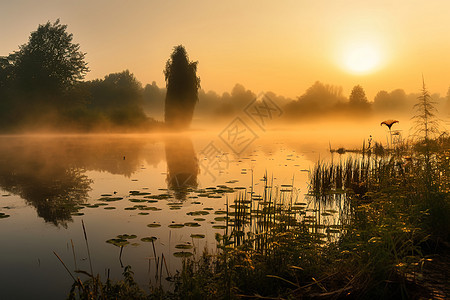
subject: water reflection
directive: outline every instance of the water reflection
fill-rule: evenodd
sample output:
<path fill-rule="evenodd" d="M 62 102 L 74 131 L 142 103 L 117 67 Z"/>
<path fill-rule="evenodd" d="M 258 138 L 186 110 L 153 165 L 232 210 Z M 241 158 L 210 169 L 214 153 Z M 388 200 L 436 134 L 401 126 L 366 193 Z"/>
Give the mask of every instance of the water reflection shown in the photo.
<path fill-rule="evenodd" d="M 86 175 L 86 171 L 104 171 L 129 177 L 139 169 L 144 161 L 151 165 L 157 165 L 163 158 L 162 149 L 157 149 L 155 144 L 157 141 L 138 139 L 118 139 L 113 137 L 105 138 L 94 137 L 90 138 L 65 137 L 57 138 L 33 137 L 2 137 L 0 141 L 0 188 L 11 194 L 20 196 L 26 203 L 35 207 L 39 217 L 57 226 L 67 227 L 67 223 L 72 220 L 72 214 L 76 214 L 89 199 L 89 193 L 93 180 Z"/>
<path fill-rule="evenodd" d="M 77 212 L 80 204 L 84 203 L 87 199 L 92 181 L 84 174 L 84 170 L 65 166 L 45 159 L 28 156 L 24 156 L 22 152 L 14 152 L 14 155 L 9 155 L 2 150 L 0 164 L 0 187 L 6 191 L 13 194 L 18 195 L 22 198 L 30 205 L 35 207 L 39 217 L 43 218 L 46 222 L 50 222 L 57 226 L 60 225 L 67 227 L 67 222 L 72 219 L 71 214 Z"/>
<path fill-rule="evenodd" d="M 197 188 L 198 184 L 197 177 L 199 173 L 199 167 L 197 158 L 191 138 L 180 136 L 166 138 L 165 147 L 167 166 L 167 183 L 168 189 L 173 191 L 174 195 L 177 200 L 185 200 L 188 193 L 189 189 Z"/>

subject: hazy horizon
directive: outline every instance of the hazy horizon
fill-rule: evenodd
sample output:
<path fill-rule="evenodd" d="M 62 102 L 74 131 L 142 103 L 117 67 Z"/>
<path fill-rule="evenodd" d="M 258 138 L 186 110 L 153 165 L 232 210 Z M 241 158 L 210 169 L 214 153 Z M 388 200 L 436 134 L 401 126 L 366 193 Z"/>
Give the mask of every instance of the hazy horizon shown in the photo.
<path fill-rule="evenodd" d="M 70 3 L 48 0 L 38 2 L 22 0 L 3 4 L 0 21 L 0 33 L 3 38 L 0 47 L 0 55 L 5 56 L 14 51 L 28 40 L 29 33 L 39 24 L 60 19 L 63 24 L 68 24 L 68 31 L 73 33 L 74 41 L 80 44 L 91 70 L 87 75 L 86 80 L 101 78 L 108 74 L 128 69 L 145 85 L 154 81 L 160 86 L 164 85 L 163 68 L 174 45 L 184 44 L 192 60 L 199 62 L 198 69 L 202 87 L 206 91 L 213 90 L 221 94 L 239 83 L 256 92 L 269 91 L 291 98 L 299 96 L 317 80 L 342 86 L 344 94 L 349 94 L 353 86 L 358 84 L 364 87 L 368 98 L 372 99 L 379 90 L 392 90 L 399 87 L 410 93 L 420 91 L 423 73 L 430 92 L 445 95 L 449 86 L 448 74 L 450 59 L 447 54 L 450 44 L 444 37 L 450 33 L 450 22 L 446 16 L 448 3 L 440 2 L 405 1 L 368 3 L 353 1 L 331 3 L 326 1 L 307 2 L 303 1 L 285 2 L 281 5 L 274 2 L 244 2 L 210 3 L 205 1 L 183 2 L 170 2 L 136 1 L 132 4 L 106 1 L 79 1 Z"/>

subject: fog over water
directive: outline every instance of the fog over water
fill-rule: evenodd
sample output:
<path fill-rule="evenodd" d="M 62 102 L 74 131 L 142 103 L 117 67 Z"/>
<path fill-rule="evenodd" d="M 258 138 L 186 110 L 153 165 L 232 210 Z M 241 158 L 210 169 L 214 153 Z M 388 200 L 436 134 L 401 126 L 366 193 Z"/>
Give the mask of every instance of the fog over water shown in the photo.
<path fill-rule="evenodd" d="M 155 243 L 158 253 L 165 253 L 172 272 L 181 264 L 181 259 L 172 256 L 177 243 L 195 243 L 194 255 L 200 254 L 205 246 L 215 252 L 214 233 L 222 230 L 211 227 L 216 223 L 213 211 L 224 210 L 226 201 L 231 201 L 234 195 L 220 194 L 215 198 L 202 196 L 194 191 L 223 185 L 248 188 L 253 184 L 255 193 L 261 193 L 261 179 L 266 175 L 273 180 L 274 186 L 294 184 L 298 201 L 303 201 L 308 189 L 309 171 L 317 160 L 344 159 L 346 155 L 330 154 L 329 148 L 359 149 L 370 137 L 384 144 L 388 142 L 389 131 L 378 122 L 311 124 L 296 127 L 289 130 L 278 125 L 263 130 L 243 117 L 242 119 L 255 135 L 247 145 L 236 145 L 229 139 L 230 127 L 218 125 L 208 131 L 196 129 L 180 134 L 52 135 L 0 136 L 0 211 L 10 216 L 1 220 L 0 234 L 5 241 L 0 259 L 3 270 L 0 280 L 6 288 L 1 291 L 7 295 L 29 297 L 32 290 L 33 295 L 57 299 L 66 294 L 71 284 L 71 279 L 52 253 L 56 251 L 73 270 L 72 239 L 74 243 L 78 268 L 88 268 L 81 224 L 81 220 L 85 221 L 95 271 L 101 274 L 109 267 L 113 278 L 120 278 L 119 248 L 104 241 L 125 233 L 137 235 L 137 239 L 131 242 L 141 244 L 125 246 L 122 256 L 123 263 L 132 265 L 138 281 L 143 285 L 154 279 L 146 258 L 152 255 L 150 245 L 139 240 L 152 235 L 159 239 Z M 169 228 L 169 224 L 191 222 L 197 217 L 187 214 L 207 208 L 212 210 L 197 227 Z M 400 132 L 408 132 L 408 123 L 402 122 L 395 125 Z M 22 281 L 30 282 L 30 290 L 18 289 Z M 167 194 L 168 198 L 144 198 L 147 192 L 151 196 Z M 206 235 L 205 239 L 190 239 L 192 233 Z M 145 225 L 157 222 L 161 227 L 150 228 Z M 106 197 L 123 199 L 115 201 L 101 201 Z M 130 210 L 134 205 L 142 205 L 148 208 L 139 207 Z M 136 191 L 143 194 L 134 194 L 129 191 Z M 109 206 L 116 209 L 104 209 Z"/>

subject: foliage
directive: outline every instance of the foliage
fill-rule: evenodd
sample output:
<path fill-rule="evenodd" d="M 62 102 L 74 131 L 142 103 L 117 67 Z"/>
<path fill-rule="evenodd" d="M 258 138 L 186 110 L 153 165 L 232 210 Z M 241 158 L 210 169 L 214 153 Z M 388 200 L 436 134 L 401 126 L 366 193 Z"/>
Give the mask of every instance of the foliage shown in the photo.
<path fill-rule="evenodd" d="M 370 104 L 369 104 L 364 90 L 360 85 L 356 85 L 352 90 L 350 95 L 349 98 L 349 105 L 351 109 L 366 111 L 364 110 L 370 110 Z"/>
<path fill-rule="evenodd" d="M 198 101 L 198 90 L 200 87 L 200 79 L 197 75 L 197 62 L 191 62 L 184 47 L 180 45 L 175 47 L 171 55 L 170 59 L 166 62 L 166 66 L 164 72 L 167 90 L 165 104 L 165 122 L 170 127 L 178 129 L 186 128 L 190 125 L 192 118 L 196 102 Z"/>
<path fill-rule="evenodd" d="M 66 31 L 67 25 L 60 24 L 59 19 L 53 23 L 48 22 L 43 25 L 39 25 L 37 30 L 31 33 L 28 44 L 20 46 L 20 50 L 9 56 L 8 58 L 13 66 L 13 77 L 20 89 L 34 92 L 38 91 L 46 94 L 51 93 L 64 91 L 73 86 L 82 79 L 89 70 L 85 61 L 85 53 L 81 52 L 79 44 L 72 43 L 73 35 Z"/>
<path fill-rule="evenodd" d="M 37 30 L 31 33 L 28 44 L 20 46 L 19 50 L 6 57 L 0 57 L 0 130 L 8 132 L 14 131 L 19 132 L 31 130 L 88 131 L 111 131 L 148 130 L 157 126 L 156 122 L 146 116 L 143 109 L 143 89 L 132 73 L 127 70 L 122 72 L 109 74 L 102 80 L 97 80 L 82 82 L 88 70 L 85 60 L 85 53 L 81 52 L 79 44 L 73 43 L 73 35 L 67 32 L 67 25 L 62 25 L 58 19 L 56 22 L 39 25 Z"/>
<path fill-rule="evenodd" d="M 382 112 L 391 114 L 395 112 L 395 114 L 399 114 L 403 113 L 408 112 L 410 108 L 408 104 L 407 96 L 404 90 L 400 89 L 395 89 L 389 93 L 383 90 L 378 92 L 374 98 L 373 108 L 377 112 Z"/>
<path fill-rule="evenodd" d="M 415 123 L 415 134 L 426 141 L 433 137 L 436 137 L 439 133 L 439 123 L 436 117 L 436 113 L 437 111 L 435 107 L 436 103 L 432 99 L 427 89 L 426 88 L 424 80 L 420 96 L 416 99 L 418 100 L 414 107 L 416 114 L 413 118 L 413 120 Z"/>
<path fill-rule="evenodd" d="M 123 275 L 124 279 L 116 282 L 114 282 L 108 278 L 105 283 L 102 282 L 99 275 L 94 276 L 84 271 L 77 271 L 90 277 L 87 281 L 83 282 L 78 278 L 73 284 L 68 297 L 69 300 L 73 300 L 78 299 L 82 300 L 107 299 L 148 299 L 144 292 L 135 281 L 133 276 L 134 274 L 131 270 L 131 266 L 127 266 L 124 268 Z"/>

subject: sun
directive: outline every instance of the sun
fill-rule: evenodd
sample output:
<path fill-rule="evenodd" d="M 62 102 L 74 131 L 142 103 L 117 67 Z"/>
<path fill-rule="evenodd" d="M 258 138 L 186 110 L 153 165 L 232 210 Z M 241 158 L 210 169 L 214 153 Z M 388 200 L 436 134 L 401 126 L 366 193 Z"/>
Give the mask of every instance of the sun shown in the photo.
<path fill-rule="evenodd" d="M 348 71 L 352 73 L 359 74 L 365 74 L 373 72 L 381 67 L 382 59 L 381 51 L 379 46 L 375 42 L 361 41 L 349 43 L 344 47 L 340 60 L 343 68 Z"/>

